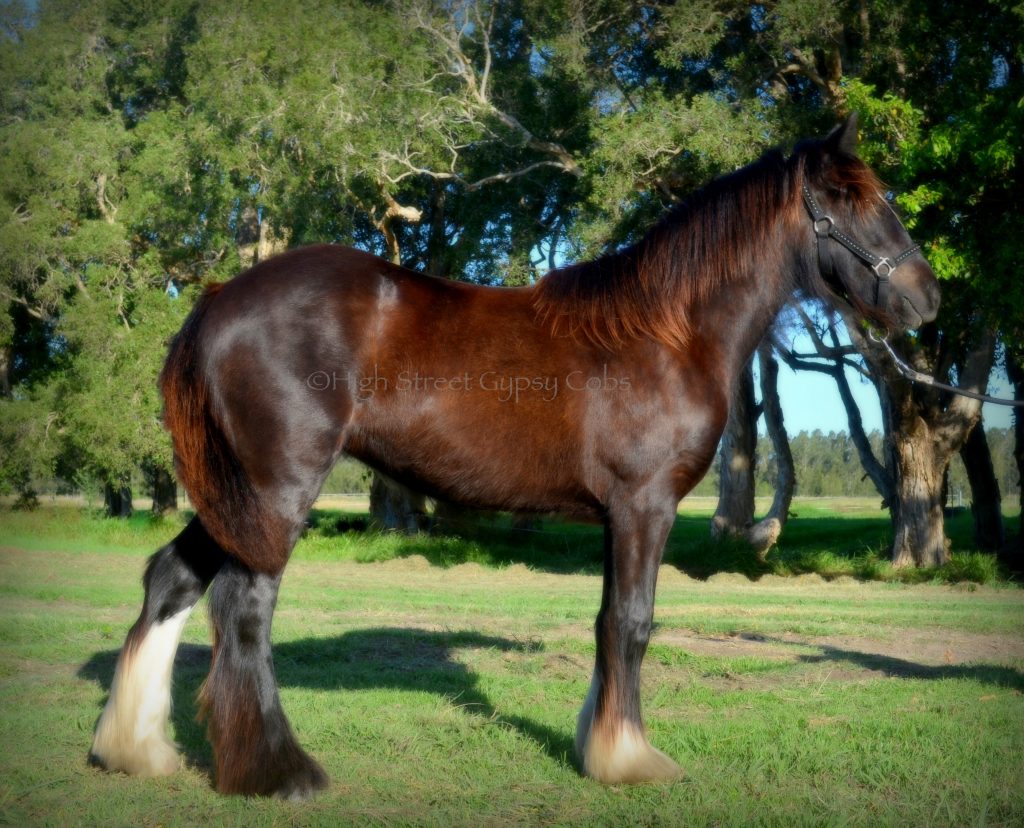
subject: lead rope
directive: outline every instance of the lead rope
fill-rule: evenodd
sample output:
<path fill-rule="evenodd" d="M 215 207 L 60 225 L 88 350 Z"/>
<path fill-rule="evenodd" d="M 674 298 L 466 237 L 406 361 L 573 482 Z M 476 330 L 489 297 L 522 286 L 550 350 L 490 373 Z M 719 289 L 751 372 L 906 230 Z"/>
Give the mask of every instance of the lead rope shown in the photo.
<path fill-rule="evenodd" d="M 963 396 L 969 397 L 990 403 L 1015 407 L 1024 407 L 1024 400 L 1012 400 L 994 397 L 955 387 L 938 381 L 933 377 L 918 371 L 906 364 L 894 350 L 888 341 L 887 336 L 881 336 L 873 329 L 868 329 L 869 338 L 874 342 L 882 345 L 888 353 L 901 374 L 911 381 Z"/>

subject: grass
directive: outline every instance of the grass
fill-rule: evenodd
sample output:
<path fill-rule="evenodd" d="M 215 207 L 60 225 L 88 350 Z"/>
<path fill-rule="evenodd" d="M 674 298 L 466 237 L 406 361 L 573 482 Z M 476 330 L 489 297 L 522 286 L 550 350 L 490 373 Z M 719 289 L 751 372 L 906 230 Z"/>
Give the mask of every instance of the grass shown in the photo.
<path fill-rule="evenodd" d="M 814 573 L 831 580 L 843 576 L 866 580 L 914 582 L 993 582 L 1007 579 L 994 557 L 971 548 L 972 520 L 968 511 L 948 518 L 945 526 L 953 545 L 952 561 L 936 569 L 894 569 L 886 559 L 891 530 L 888 518 L 873 499 L 797 500 L 781 541 L 762 562 L 742 542 L 711 539 L 708 525 L 715 506 L 714 499 L 685 500 L 666 547 L 664 561 L 691 576 L 704 579 L 721 572 L 741 574 L 754 580 L 766 575 L 785 576 Z M 498 569 L 519 563 L 539 571 L 598 574 L 601 570 L 602 529 L 596 526 L 569 523 L 552 518 L 543 520 L 541 531 L 514 530 L 506 517 L 483 516 L 461 536 L 368 533 L 350 528 L 365 522 L 365 498 L 328 501 L 310 514 L 308 529 L 293 553 L 295 560 L 375 562 L 420 555 L 441 568 L 472 562 Z M 155 520 L 145 511 L 127 520 L 108 520 L 97 510 L 48 505 L 33 512 L 0 511 L 0 543 L 25 549 L 70 549 L 87 552 L 113 551 L 149 554 L 172 538 L 184 523 L 184 516 Z M 1016 522 L 1007 514 L 1008 533 Z"/>
<path fill-rule="evenodd" d="M 594 649 L 591 629 L 601 590 L 598 575 L 543 572 L 513 562 L 498 571 L 472 563 L 444 568 L 417 556 L 371 564 L 322 559 L 313 531 L 285 576 L 275 621 L 275 662 L 284 706 L 303 745 L 323 763 L 333 782 L 321 797 L 307 804 L 219 797 L 211 790 L 210 749 L 194 716 L 193 698 L 208 668 L 210 653 L 204 602 L 189 621 L 175 668 L 173 730 L 186 758 L 186 768 L 168 779 L 140 780 L 88 768 L 85 755 L 112 676 L 116 653 L 141 601 L 142 552 L 166 539 L 168 527 L 134 522 L 119 551 L 86 548 L 109 541 L 88 516 L 69 517 L 64 531 L 86 530 L 75 550 L 53 544 L 0 550 L 0 818 L 0 823 L 16 825 L 679 825 L 1024 824 L 1024 695 L 1024 590 L 824 580 L 816 574 L 758 580 L 721 571 L 702 582 L 666 566 L 659 581 L 655 631 L 644 670 L 644 708 L 652 741 L 679 761 L 688 776 L 670 785 L 606 788 L 579 777 L 571 758 L 575 714 L 587 690 Z M 569 553 L 590 536 L 581 528 L 564 540 Z"/>

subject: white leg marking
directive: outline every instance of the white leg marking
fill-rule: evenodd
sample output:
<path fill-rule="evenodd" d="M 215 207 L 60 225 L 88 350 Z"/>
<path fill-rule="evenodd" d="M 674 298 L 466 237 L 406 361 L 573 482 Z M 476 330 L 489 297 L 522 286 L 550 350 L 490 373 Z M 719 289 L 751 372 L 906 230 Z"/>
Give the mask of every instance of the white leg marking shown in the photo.
<path fill-rule="evenodd" d="M 173 663 L 181 633 L 192 607 L 188 607 L 173 616 L 153 625 L 131 651 L 124 649 L 120 655 L 113 680 L 109 699 L 98 724 L 91 752 L 108 770 L 121 770 L 133 775 L 154 776 L 172 774 L 180 765 L 176 747 L 166 734 L 171 705 L 170 683 Z"/>
<path fill-rule="evenodd" d="M 621 722 L 610 731 L 605 727 L 594 727 L 594 714 L 601 684 L 595 670 L 589 691 L 577 721 L 576 750 L 585 775 L 607 784 L 632 783 L 678 779 L 684 774 L 676 762 L 650 744 L 641 729 L 631 722 Z"/>

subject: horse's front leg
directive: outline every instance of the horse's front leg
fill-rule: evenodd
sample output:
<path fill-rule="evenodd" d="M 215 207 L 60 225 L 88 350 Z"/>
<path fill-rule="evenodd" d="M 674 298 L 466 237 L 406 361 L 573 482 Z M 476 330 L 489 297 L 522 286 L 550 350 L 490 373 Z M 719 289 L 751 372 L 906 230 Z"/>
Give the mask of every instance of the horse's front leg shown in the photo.
<path fill-rule="evenodd" d="M 597 654 L 591 687 L 577 722 L 576 749 L 584 774 L 606 783 L 632 783 L 677 778 L 682 772 L 673 760 L 650 745 L 646 737 L 640 710 L 640 669 L 650 636 L 657 573 L 666 539 L 675 517 L 675 502 L 668 495 L 658 498 L 658 507 L 634 502 L 615 506 L 605 524 L 604 580 L 602 602 L 596 625 Z"/>

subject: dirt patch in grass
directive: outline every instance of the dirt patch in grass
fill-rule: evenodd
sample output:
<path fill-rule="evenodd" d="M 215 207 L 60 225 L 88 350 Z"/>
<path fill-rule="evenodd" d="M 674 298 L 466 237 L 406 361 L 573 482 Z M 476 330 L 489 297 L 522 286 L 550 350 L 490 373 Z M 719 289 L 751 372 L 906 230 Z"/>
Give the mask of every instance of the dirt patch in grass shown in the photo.
<path fill-rule="evenodd" d="M 840 656 L 845 653 L 859 657 L 899 660 L 924 666 L 1009 663 L 1024 660 L 1024 639 L 1000 634 L 981 634 L 944 630 L 924 635 L 913 631 L 898 640 L 839 636 L 809 637 L 786 633 L 776 637 L 741 634 L 737 635 L 711 636 L 694 634 L 684 630 L 657 631 L 653 639 L 658 643 L 677 646 L 693 654 L 726 658 L 741 657 L 799 660 L 818 650 L 831 651 Z"/>
<path fill-rule="evenodd" d="M 926 635 L 912 632 L 897 640 L 887 640 L 858 637 L 827 637 L 806 641 L 815 646 L 877 658 L 903 661 L 907 663 L 928 666 L 987 664 L 1005 664 L 1024 660 L 1024 639 L 1000 634 L 980 634 L 947 630 L 937 630 Z"/>
<path fill-rule="evenodd" d="M 755 659 L 803 668 L 804 676 L 796 681 L 801 684 L 850 683 L 883 678 L 953 678 L 985 673 L 996 682 L 1019 692 L 1024 688 L 1024 672 L 1017 668 L 1024 660 L 1024 640 L 1006 635 L 944 631 L 926 634 L 910 631 L 897 640 L 865 637 L 831 636 L 813 637 L 786 633 L 775 637 L 748 635 L 707 636 L 676 629 L 657 632 L 652 640 L 657 644 L 675 646 L 689 654 L 724 659 Z M 791 671 L 768 671 L 751 675 L 729 673 L 727 660 L 724 675 L 703 676 L 702 680 L 725 689 L 737 690 L 752 689 L 765 690 L 795 682 Z"/>
<path fill-rule="evenodd" d="M 714 636 L 700 635 L 686 630 L 672 629 L 670 630 L 656 630 L 652 638 L 652 642 L 677 647 L 691 654 L 724 658 L 750 657 L 795 661 L 800 651 L 793 646 L 799 642 L 774 642 L 742 636 Z"/>

